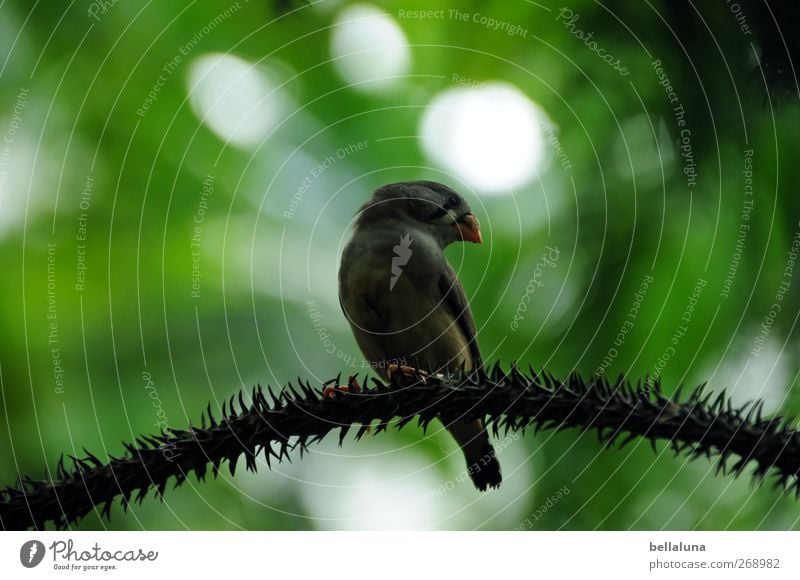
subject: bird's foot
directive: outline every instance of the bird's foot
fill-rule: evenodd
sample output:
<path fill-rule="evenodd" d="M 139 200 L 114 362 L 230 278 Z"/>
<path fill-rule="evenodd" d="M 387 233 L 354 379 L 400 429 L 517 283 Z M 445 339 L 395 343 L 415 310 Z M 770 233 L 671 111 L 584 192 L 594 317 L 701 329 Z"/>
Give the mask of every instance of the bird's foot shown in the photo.
<path fill-rule="evenodd" d="M 387 375 L 390 383 L 395 384 L 409 384 L 415 382 L 419 382 L 423 384 L 427 384 L 426 379 L 428 373 L 424 371 L 405 365 L 392 364 L 387 366 Z"/>
<path fill-rule="evenodd" d="M 356 375 L 349 375 L 347 385 L 324 385 L 323 392 L 323 397 L 330 398 L 335 398 L 340 393 L 360 393 L 362 389 L 356 378 Z"/>

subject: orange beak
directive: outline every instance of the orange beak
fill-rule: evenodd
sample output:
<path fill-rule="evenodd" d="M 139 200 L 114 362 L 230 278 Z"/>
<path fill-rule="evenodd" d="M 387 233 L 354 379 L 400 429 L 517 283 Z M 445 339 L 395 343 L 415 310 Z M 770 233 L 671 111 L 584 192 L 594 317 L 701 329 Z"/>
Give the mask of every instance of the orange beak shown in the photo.
<path fill-rule="evenodd" d="M 482 243 L 482 238 L 480 230 L 479 222 L 475 215 L 471 213 L 468 213 L 460 218 L 452 227 L 456 228 L 460 240 L 467 241 L 479 244 Z"/>

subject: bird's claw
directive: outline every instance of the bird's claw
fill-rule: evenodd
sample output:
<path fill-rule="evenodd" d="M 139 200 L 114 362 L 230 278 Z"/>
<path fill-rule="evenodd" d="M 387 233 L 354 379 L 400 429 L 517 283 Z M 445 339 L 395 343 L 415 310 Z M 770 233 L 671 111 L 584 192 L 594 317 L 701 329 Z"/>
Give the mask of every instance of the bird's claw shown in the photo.
<path fill-rule="evenodd" d="M 427 372 L 406 365 L 392 364 L 387 366 L 387 375 L 390 383 L 395 384 L 410 384 L 416 382 L 423 384 L 427 384 L 426 377 L 429 376 Z"/>
<path fill-rule="evenodd" d="M 323 391 L 323 397 L 328 398 L 335 398 L 340 393 L 359 393 L 363 390 L 357 380 L 356 375 L 349 375 L 347 385 L 332 385 L 324 386 Z"/>

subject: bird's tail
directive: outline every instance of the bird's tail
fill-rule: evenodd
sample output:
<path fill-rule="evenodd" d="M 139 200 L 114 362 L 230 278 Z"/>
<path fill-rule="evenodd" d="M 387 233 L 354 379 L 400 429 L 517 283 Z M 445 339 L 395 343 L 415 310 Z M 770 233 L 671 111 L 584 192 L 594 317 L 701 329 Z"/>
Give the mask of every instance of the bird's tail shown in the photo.
<path fill-rule="evenodd" d="M 488 487 L 498 488 L 502 480 L 501 469 L 482 421 L 478 419 L 471 421 L 458 421 L 448 426 L 448 431 L 452 434 L 464 453 L 466 460 L 468 473 L 477 489 L 484 492 Z"/>

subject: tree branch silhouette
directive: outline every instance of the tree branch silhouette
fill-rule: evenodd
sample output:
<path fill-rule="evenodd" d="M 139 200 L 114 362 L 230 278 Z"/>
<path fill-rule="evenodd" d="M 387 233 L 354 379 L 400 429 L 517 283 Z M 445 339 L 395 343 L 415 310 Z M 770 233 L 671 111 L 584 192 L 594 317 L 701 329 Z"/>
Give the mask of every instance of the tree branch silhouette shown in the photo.
<path fill-rule="evenodd" d="M 763 418 L 761 402 L 735 408 L 725 393 L 715 396 L 699 387 L 681 401 L 680 388 L 671 399 L 664 395 L 658 382 L 643 381 L 633 385 L 622 378 L 612 382 L 601 376 L 587 381 L 575 373 L 562 382 L 545 373 L 522 372 L 513 366 L 508 373 L 496 366 L 492 370 L 452 376 L 429 376 L 386 385 L 374 378 L 372 386 L 359 393 L 342 393 L 333 399 L 321 397 L 321 390 L 301 381 L 277 393 L 257 386 L 247 397 L 241 392 L 222 407 L 220 420 L 215 419 L 209 404 L 199 426 L 141 438 L 126 446 L 125 455 L 104 462 L 88 452 L 83 458 L 72 457 L 68 468 L 61 457 L 54 479 L 36 480 L 23 476 L 16 486 L 0 490 L 0 525 L 5 529 L 43 528 L 49 522 L 62 529 L 94 510 L 107 518 L 117 496 L 125 508 L 133 501 L 143 501 L 151 489 L 161 499 L 171 479 L 179 487 L 193 471 L 201 482 L 210 471 L 214 476 L 225 462 L 233 475 L 242 455 L 247 469 L 256 471 L 258 457 L 263 454 L 267 464 L 287 458 L 294 448 L 300 452 L 337 430 L 340 445 L 352 430 L 357 441 L 371 429 L 375 436 L 391 427 L 401 428 L 415 420 L 425 429 L 436 418 L 447 424 L 458 419 L 483 417 L 496 436 L 511 431 L 576 428 L 595 431 L 600 441 L 610 448 L 621 441 L 620 448 L 636 438 L 649 438 L 655 450 L 657 440 L 665 440 L 677 453 L 717 458 L 717 470 L 737 476 L 751 463 L 759 481 L 772 472 L 776 485 L 800 497 L 800 433 L 790 426 L 791 421 L 782 417 Z"/>

